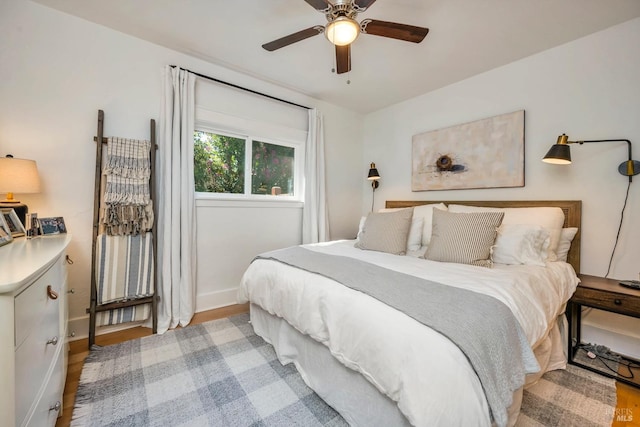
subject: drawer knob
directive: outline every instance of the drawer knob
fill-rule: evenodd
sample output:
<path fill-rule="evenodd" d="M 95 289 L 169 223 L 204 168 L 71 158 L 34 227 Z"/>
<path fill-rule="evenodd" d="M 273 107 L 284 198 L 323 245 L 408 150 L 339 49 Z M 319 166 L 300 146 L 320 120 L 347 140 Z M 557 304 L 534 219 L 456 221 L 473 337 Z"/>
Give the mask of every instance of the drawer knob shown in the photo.
<path fill-rule="evenodd" d="M 58 337 L 56 336 L 52 338 L 53 339 L 48 340 L 46 344 L 49 345 L 47 344 L 57 345 L 58 341 Z"/>
<path fill-rule="evenodd" d="M 54 291 L 51 285 L 48 285 L 47 288 L 47 293 L 49 298 L 53 300 L 56 300 L 58 297 L 58 293 Z"/>
<path fill-rule="evenodd" d="M 614 302 L 615 305 L 622 305 L 622 301 L 619 299 L 615 299 Z"/>
<path fill-rule="evenodd" d="M 54 411 L 58 412 L 60 410 L 61 406 L 61 402 L 59 401 L 57 401 L 54 405 L 49 408 L 49 411 Z"/>

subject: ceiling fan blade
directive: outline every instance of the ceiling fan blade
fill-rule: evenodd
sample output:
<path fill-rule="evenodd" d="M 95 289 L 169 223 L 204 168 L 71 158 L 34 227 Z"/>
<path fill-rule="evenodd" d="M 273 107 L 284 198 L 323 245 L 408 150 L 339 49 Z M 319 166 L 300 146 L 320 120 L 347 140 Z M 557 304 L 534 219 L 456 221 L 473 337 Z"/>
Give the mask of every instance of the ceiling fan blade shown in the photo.
<path fill-rule="evenodd" d="M 268 51 L 273 51 L 289 45 L 294 43 L 311 37 L 321 33 L 325 30 L 323 26 L 315 26 L 310 28 L 305 29 L 278 39 L 262 45 L 263 48 Z"/>
<path fill-rule="evenodd" d="M 363 12 L 373 4 L 376 0 L 355 0 L 354 2 L 354 6 L 356 6 L 358 12 Z"/>
<path fill-rule="evenodd" d="M 351 71 L 350 45 L 340 46 L 336 46 L 336 58 L 337 74 L 340 74 Z"/>
<path fill-rule="evenodd" d="M 384 21 L 365 19 L 361 23 L 362 32 L 368 34 L 391 38 L 410 42 L 419 43 L 425 38 L 429 31 L 428 28 L 414 26 Z"/>
<path fill-rule="evenodd" d="M 330 6 L 327 0 L 303 0 L 307 3 L 316 9 L 316 10 L 323 11 L 327 10 Z"/>

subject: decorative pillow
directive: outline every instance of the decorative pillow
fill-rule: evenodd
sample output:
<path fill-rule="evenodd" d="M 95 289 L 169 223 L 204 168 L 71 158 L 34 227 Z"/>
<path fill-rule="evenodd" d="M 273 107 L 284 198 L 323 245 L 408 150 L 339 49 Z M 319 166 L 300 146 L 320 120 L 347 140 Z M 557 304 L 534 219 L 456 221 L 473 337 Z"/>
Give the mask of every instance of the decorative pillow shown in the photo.
<path fill-rule="evenodd" d="M 491 267 L 490 251 L 496 239 L 497 229 L 500 225 L 504 216 L 503 212 L 454 213 L 435 209 L 433 213 L 433 223 L 431 241 L 423 258 L 435 261 L 459 263 L 487 267 Z"/>
<path fill-rule="evenodd" d="M 358 232 L 356 238 L 357 239 L 359 240 L 366 220 L 366 216 L 362 216 L 359 223 Z"/>
<path fill-rule="evenodd" d="M 550 241 L 549 233 L 542 227 L 538 225 L 508 224 L 503 224 L 498 228 L 496 240 L 491 252 L 491 258 L 494 263 L 513 265 L 521 265 L 519 264 L 545 266 L 545 261 L 548 257 L 548 249 Z"/>
<path fill-rule="evenodd" d="M 424 218 L 416 216 L 414 208 L 411 224 L 407 241 L 407 251 L 416 251 L 420 249 L 422 240 Z M 403 209 L 408 209 L 406 208 L 383 208 L 378 211 L 379 213 L 390 212 L 396 212 Z"/>
<path fill-rule="evenodd" d="M 447 208 L 452 212 L 504 212 L 503 224 L 517 224 L 540 225 L 548 231 L 550 236 L 550 241 L 547 261 L 555 261 L 557 258 L 557 250 L 561 232 L 564 225 L 564 213 L 560 207 L 536 207 L 514 208 L 492 208 L 451 204 Z"/>
<path fill-rule="evenodd" d="M 578 228 L 574 227 L 567 228 L 562 228 L 560 238 L 557 250 L 557 260 L 567 262 L 568 253 L 572 242 L 576 234 L 577 234 Z"/>
<path fill-rule="evenodd" d="M 413 209 L 409 208 L 394 212 L 374 213 L 370 213 L 367 217 L 363 229 L 355 246 L 361 249 L 378 251 L 390 253 L 398 255 L 405 255 L 407 248 L 407 241 L 412 219 Z"/>

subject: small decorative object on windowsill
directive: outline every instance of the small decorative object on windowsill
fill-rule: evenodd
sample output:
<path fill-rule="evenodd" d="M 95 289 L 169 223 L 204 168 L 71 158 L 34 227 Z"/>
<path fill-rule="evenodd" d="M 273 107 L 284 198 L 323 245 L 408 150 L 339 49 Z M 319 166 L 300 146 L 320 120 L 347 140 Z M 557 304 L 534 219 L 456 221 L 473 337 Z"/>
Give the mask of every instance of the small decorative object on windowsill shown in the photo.
<path fill-rule="evenodd" d="M 20 220 L 25 225 L 25 217 L 28 210 L 27 206 L 14 198 L 14 193 L 20 194 L 35 193 L 40 192 L 40 182 L 38 174 L 36 162 L 32 160 L 16 159 L 10 154 L 0 159 L 0 194 L 6 193 L 6 198 L 0 201 L 0 207 L 14 209 Z"/>

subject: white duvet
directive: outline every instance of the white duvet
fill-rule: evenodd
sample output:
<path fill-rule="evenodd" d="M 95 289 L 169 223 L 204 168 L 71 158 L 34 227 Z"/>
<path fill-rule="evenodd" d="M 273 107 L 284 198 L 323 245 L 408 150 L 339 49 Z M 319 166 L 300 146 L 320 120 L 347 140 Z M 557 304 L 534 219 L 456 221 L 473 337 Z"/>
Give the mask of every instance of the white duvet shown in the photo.
<path fill-rule="evenodd" d="M 400 410 L 414 426 L 449 425 L 490 425 L 489 411 L 479 380 L 463 353 L 448 339 L 404 314 L 373 298 L 328 279 L 275 261 L 259 259 L 253 262 L 244 274 L 238 295 L 239 303 L 250 302 L 285 320 L 299 331 L 326 345 L 334 357 L 346 366 L 361 373 L 384 394 L 397 403 Z M 572 267 L 565 262 L 549 262 L 545 267 L 495 265 L 492 269 L 467 265 L 436 262 L 409 256 L 397 256 L 379 252 L 361 250 L 353 247 L 354 241 L 339 241 L 305 246 L 307 248 L 329 254 L 352 257 L 407 274 L 493 296 L 507 305 L 520 323 L 533 349 L 545 337 L 577 286 L 578 280 Z"/>

